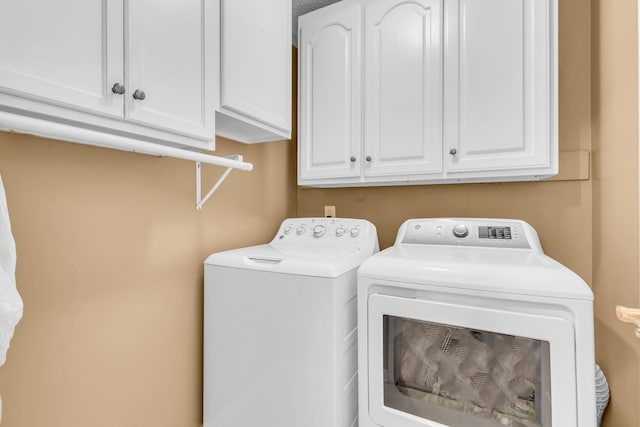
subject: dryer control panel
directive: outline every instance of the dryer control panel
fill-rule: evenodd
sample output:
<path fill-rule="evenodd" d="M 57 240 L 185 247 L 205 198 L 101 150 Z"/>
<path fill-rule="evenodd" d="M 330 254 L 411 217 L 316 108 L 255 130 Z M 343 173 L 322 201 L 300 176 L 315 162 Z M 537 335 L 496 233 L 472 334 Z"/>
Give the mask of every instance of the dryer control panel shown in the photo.
<path fill-rule="evenodd" d="M 303 245 L 321 247 L 327 245 L 334 247 L 355 247 L 368 248 L 374 244 L 378 249 L 377 234 L 374 225 L 368 221 L 360 219 L 336 218 L 329 218 L 319 217 L 317 218 L 293 218 L 285 220 L 281 225 L 272 243 L 279 246 L 298 246 Z"/>
<path fill-rule="evenodd" d="M 395 244 L 453 245 L 458 246 L 509 248 L 534 249 L 543 252 L 536 232 L 530 225 L 522 220 L 466 218 L 436 218 L 432 219 L 414 219 L 406 221 L 400 229 Z"/>

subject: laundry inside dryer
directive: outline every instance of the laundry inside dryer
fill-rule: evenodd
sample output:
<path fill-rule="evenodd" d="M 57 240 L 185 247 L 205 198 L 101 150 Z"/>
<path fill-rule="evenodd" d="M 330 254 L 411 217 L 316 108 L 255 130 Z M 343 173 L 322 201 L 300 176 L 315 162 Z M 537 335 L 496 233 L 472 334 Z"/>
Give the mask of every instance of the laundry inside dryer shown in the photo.
<path fill-rule="evenodd" d="M 433 406 L 442 407 L 472 415 L 477 419 L 491 420 L 501 425 L 525 427 L 542 425 L 542 419 L 550 417 L 549 343 L 545 341 L 393 316 L 384 316 L 385 330 L 384 346 L 385 388 L 384 396 L 385 406 L 423 417 L 428 411 L 433 418 Z M 450 422 L 450 413 L 443 419 L 432 419 L 441 423 Z"/>

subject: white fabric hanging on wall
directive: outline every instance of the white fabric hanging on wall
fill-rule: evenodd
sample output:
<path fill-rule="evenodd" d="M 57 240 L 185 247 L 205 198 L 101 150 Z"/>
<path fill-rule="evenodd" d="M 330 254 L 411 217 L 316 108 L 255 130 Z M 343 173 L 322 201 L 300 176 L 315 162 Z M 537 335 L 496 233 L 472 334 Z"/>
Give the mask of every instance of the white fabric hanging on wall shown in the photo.
<path fill-rule="evenodd" d="M 16 266 L 16 251 L 15 242 L 12 235 L 6 198 L 1 176 L 0 177 L 0 367 L 4 364 L 6 359 L 6 355 L 15 327 L 22 317 L 23 309 L 23 302 L 16 288 L 15 272 Z"/>

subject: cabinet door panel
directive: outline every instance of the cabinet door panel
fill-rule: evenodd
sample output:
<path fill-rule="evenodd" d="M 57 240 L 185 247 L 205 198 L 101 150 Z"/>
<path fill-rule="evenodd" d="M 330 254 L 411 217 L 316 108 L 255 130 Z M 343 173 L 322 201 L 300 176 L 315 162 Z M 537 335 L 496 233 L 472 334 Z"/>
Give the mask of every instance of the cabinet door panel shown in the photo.
<path fill-rule="evenodd" d="M 60 0 L 55 2 L 43 0 L 0 1 L 0 91 L 19 95 L 53 104 L 123 118 L 123 97 L 110 91 L 114 83 L 123 83 L 123 0 Z"/>
<path fill-rule="evenodd" d="M 359 4 L 351 4 L 346 9 L 337 5 L 318 12 L 311 17 L 301 17 L 300 27 L 300 118 L 299 153 L 299 175 L 301 179 L 359 177 L 362 162 L 360 158 L 361 128 L 361 38 L 360 31 L 361 9 Z"/>
<path fill-rule="evenodd" d="M 291 0 L 222 0 L 222 20 L 221 101 L 221 107 L 231 110 L 287 132 L 291 132 Z"/>
<path fill-rule="evenodd" d="M 366 114 L 365 155 L 368 159 L 364 176 L 398 175 L 436 173 L 442 170 L 442 2 L 438 0 L 383 0 L 368 3 L 365 10 L 366 82 Z"/>
<path fill-rule="evenodd" d="M 549 0 L 459 0 L 458 21 L 452 23 L 450 44 L 451 52 L 445 65 L 446 75 L 452 77 L 447 88 L 447 152 L 455 148 L 456 155 L 447 154 L 447 172 L 516 169 L 548 166 L 550 161 L 551 113 L 550 31 Z M 451 16 L 456 16 L 455 5 L 452 1 Z"/>
<path fill-rule="evenodd" d="M 128 36 L 127 69 L 128 73 L 126 115 L 131 121 L 197 137 L 212 139 L 214 135 L 215 106 L 217 90 L 217 59 L 219 35 L 219 5 L 216 1 L 202 0 L 183 0 L 179 2 L 167 0 L 137 0 L 128 2 Z M 134 100 L 132 96 L 135 90 L 144 91 L 145 100 Z"/>

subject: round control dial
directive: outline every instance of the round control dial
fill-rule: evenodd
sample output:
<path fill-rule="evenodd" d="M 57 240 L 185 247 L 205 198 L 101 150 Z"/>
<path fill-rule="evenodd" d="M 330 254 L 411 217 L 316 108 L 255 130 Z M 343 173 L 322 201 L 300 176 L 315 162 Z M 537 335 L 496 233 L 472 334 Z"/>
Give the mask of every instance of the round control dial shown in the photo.
<path fill-rule="evenodd" d="M 293 230 L 293 227 L 289 226 L 286 226 L 284 230 L 285 235 L 286 234 L 290 234 Z"/>
<path fill-rule="evenodd" d="M 337 237 L 342 237 L 345 233 L 346 230 L 344 228 L 340 227 L 338 228 L 337 228 L 335 233 Z"/>
<path fill-rule="evenodd" d="M 313 230 L 313 233 L 315 237 L 322 237 L 325 233 L 326 231 L 326 227 L 323 225 L 316 225 Z"/>
<path fill-rule="evenodd" d="M 454 226 L 452 231 L 454 236 L 459 238 L 463 238 L 467 236 L 469 233 L 467 226 L 463 224 L 459 224 Z"/>
<path fill-rule="evenodd" d="M 360 233 L 360 230 L 357 228 L 352 228 L 350 231 L 350 233 L 351 237 L 355 238 L 356 236 L 357 238 Z"/>
<path fill-rule="evenodd" d="M 303 226 L 299 226 L 296 230 L 297 235 L 301 235 L 305 233 L 305 227 Z"/>

